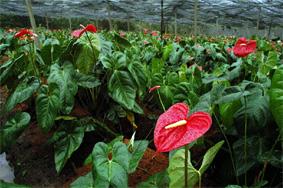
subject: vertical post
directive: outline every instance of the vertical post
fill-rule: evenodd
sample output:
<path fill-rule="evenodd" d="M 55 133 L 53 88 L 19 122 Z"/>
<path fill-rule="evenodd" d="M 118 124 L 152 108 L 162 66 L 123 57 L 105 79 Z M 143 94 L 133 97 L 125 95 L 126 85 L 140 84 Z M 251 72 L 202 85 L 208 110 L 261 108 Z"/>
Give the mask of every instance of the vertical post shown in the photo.
<path fill-rule="evenodd" d="M 258 34 L 259 32 L 260 18 L 261 12 L 261 7 L 258 7 L 258 12 L 257 25 L 256 27 L 257 29 Z"/>
<path fill-rule="evenodd" d="M 112 26 L 111 15 L 109 2 L 108 1 L 107 6 L 108 17 L 109 27 L 110 32 L 112 30 Z"/>
<path fill-rule="evenodd" d="M 36 24 L 34 16 L 32 11 L 32 7 L 31 0 L 25 0 L 26 5 L 29 16 L 30 21 L 32 28 L 32 29 L 34 33 L 38 32 L 36 30 Z M 39 42 L 36 36 L 35 38 L 35 42 L 36 46 L 39 46 Z"/>
<path fill-rule="evenodd" d="M 128 15 L 127 24 L 127 30 L 129 33 L 130 29 L 130 20 Z"/>
<path fill-rule="evenodd" d="M 69 26 L 70 31 L 72 31 L 72 22 L 71 17 L 68 18 Z"/>
<path fill-rule="evenodd" d="M 160 30 L 161 37 L 162 39 L 162 35 L 164 34 L 164 21 L 163 8 L 163 0 L 161 0 L 161 17 Z"/>
<path fill-rule="evenodd" d="M 96 19 L 95 21 L 95 25 L 98 29 L 99 22 L 98 24 L 98 19 Z"/>
<path fill-rule="evenodd" d="M 46 27 L 49 31 L 49 22 L 47 14 L 45 14 Z"/>
<path fill-rule="evenodd" d="M 29 16 L 30 22 L 34 33 L 35 31 L 36 33 L 36 25 L 34 16 L 32 11 L 32 7 L 31 0 L 25 0 L 27 9 Z"/>
<path fill-rule="evenodd" d="M 219 35 L 219 18 L 217 16 L 216 21 L 216 35 Z"/>
<path fill-rule="evenodd" d="M 175 21 L 174 25 L 174 29 L 175 35 L 176 36 L 178 31 L 177 28 L 177 10 L 175 10 L 175 18 L 174 23 Z"/>
<path fill-rule="evenodd" d="M 269 25 L 268 34 L 268 39 L 270 39 L 271 32 L 273 21 L 272 17 Z"/>
<path fill-rule="evenodd" d="M 196 37 L 197 33 L 197 14 L 198 4 L 198 0 L 195 0 L 194 7 L 194 34 Z"/>

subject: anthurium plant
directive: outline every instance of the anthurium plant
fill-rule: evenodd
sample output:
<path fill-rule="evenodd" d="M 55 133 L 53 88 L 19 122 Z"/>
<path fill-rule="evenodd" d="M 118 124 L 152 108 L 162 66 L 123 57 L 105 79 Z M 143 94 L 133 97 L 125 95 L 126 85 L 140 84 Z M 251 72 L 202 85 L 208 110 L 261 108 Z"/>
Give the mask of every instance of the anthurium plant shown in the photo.
<path fill-rule="evenodd" d="M 18 137 L 33 123 L 40 127 L 46 134 L 51 135 L 46 143 L 54 146 L 54 162 L 59 175 L 76 152 L 80 150 L 87 139 L 85 135 L 92 135 L 94 139 L 103 134 L 103 139 L 96 140 L 84 163 L 92 165 L 92 171 L 73 182 L 70 187 L 128 187 L 128 176 L 136 171 L 142 158 L 148 147 L 164 154 L 170 160 L 167 168 L 135 186 L 140 187 L 191 187 L 200 186 L 235 187 L 239 186 L 272 187 L 281 186 L 282 159 L 281 154 L 282 150 L 283 76 L 283 41 L 272 41 L 257 37 L 249 39 L 230 36 L 209 37 L 203 36 L 174 36 L 167 34 L 162 36 L 156 31 L 130 32 L 104 31 L 89 24 L 73 31 L 65 30 L 51 31 L 40 27 L 36 33 L 28 29 L 0 31 L 0 81 L 1 87 L 8 91 L 7 97 L 1 105 L 0 152 L 8 152 Z M 146 126 L 143 119 L 150 123 L 150 127 Z M 83 109 L 83 114 L 76 113 L 79 109 Z M 125 142 L 124 138 L 129 138 L 130 142 Z M 22 108 L 23 103 L 27 108 Z"/>

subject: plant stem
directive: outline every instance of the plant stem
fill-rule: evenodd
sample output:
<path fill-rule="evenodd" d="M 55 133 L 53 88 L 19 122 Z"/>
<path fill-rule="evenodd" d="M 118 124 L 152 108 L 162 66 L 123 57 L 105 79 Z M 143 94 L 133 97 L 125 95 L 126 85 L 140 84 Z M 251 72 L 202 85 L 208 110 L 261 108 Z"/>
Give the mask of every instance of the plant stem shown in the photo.
<path fill-rule="evenodd" d="M 185 145 L 185 165 L 183 166 L 185 166 L 184 170 L 185 180 L 185 188 L 188 188 L 188 154 L 189 148 L 188 150 L 188 145 Z"/>
<path fill-rule="evenodd" d="M 265 160 L 262 172 L 261 176 L 260 180 L 261 178 L 261 181 L 263 181 L 265 174 L 266 169 L 268 162 L 266 161 Z M 280 133 L 277 138 L 270 151 L 270 153 L 272 153 L 276 145 L 280 139 L 280 135 L 281 137 Z"/>
<path fill-rule="evenodd" d="M 199 180 L 199 183 L 198 188 L 201 188 L 201 175 L 200 171 L 197 171 Z"/>
<path fill-rule="evenodd" d="M 216 122 L 217 120 L 217 125 L 218 125 L 221 132 L 227 144 L 228 148 L 231 161 L 232 165 L 236 180 L 237 184 L 239 184 L 239 180 L 236 172 L 236 169 L 234 160 L 231 146 L 225 133 L 222 128 L 220 123 L 215 113 L 213 112 L 212 111 L 214 118 L 215 116 Z"/>
<path fill-rule="evenodd" d="M 247 163 L 247 114 L 246 109 L 247 111 L 247 106 L 246 97 L 244 97 L 244 104 L 245 108 L 244 121 L 245 121 L 244 124 L 245 122 L 244 127 L 244 164 L 246 167 Z M 247 186 L 247 172 L 246 170 L 244 179 L 245 183 L 245 186 Z"/>
<path fill-rule="evenodd" d="M 157 95 L 158 93 L 159 100 L 162 106 L 164 113 L 166 110 L 164 106 L 163 102 L 160 95 L 159 91 L 157 89 Z"/>

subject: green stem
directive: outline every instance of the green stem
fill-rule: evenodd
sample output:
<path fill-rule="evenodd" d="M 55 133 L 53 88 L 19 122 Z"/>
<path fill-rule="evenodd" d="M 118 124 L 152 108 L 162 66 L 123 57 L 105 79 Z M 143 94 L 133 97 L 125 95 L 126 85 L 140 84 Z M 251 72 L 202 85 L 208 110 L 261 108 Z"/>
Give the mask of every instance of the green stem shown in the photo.
<path fill-rule="evenodd" d="M 217 120 L 217 125 L 218 125 L 221 132 L 227 144 L 228 148 L 231 161 L 232 165 L 236 180 L 237 184 L 239 184 L 239 180 L 236 172 L 236 169 L 234 160 L 231 146 L 225 133 L 222 128 L 220 123 L 215 113 L 213 112 L 212 111 L 214 118 L 215 116 L 216 122 Z"/>
<path fill-rule="evenodd" d="M 268 164 L 266 160 L 263 167 L 261 178 L 261 180 L 262 182 L 264 178 L 267 165 Z M 280 133 L 277 138 L 270 151 L 270 153 L 272 153 L 276 145 L 280 139 L 280 135 L 281 137 Z"/>
<path fill-rule="evenodd" d="M 185 188 L 188 188 L 188 152 L 189 150 L 188 145 L 185 145 L 185 165 L 183 166 L 185 166 L 184 170 L 185 180 Z"/>
<path fill-rule="evenodd" d="M 201 183 L 202 179 L 201 181 L 201 175 L 200 171 L 197 171 L 199 180 L 199 183 L 198 188 L 201 188 Z"/>
<path fill-rule="evenodd" d="M 245 121 L 244 124 L 245 122 L 244 127 L 244 163 L 246 167 L 247 163 L 247 114 L 246 110 L 247 106 L 246 97 L 244 97 L 244 104 L 245 108 L 244 121 Z M 245 172 L 245 178 L 244 176 L 245 186 L 247 186 L 247 172 Z"/>
<path fill-rule="evenodd" d="M 40 78 L 40 74 L 37 68 L 36 63 L 36 46 L 35 41 L 32 45 L 32 50 L 33 52 L 30 57 L 30 60 L 32 64 L 33 69 L 35 76 L 38 76 L 36 77 Z"/>
<path fill-rule="evenodd" d="M 162 106 L 164 113 L 166 110 L 164 106 L 163 102 L 160 95 L 159 91 L 157 89 L 157 95 L 158 93 L 159 100 Z"/>

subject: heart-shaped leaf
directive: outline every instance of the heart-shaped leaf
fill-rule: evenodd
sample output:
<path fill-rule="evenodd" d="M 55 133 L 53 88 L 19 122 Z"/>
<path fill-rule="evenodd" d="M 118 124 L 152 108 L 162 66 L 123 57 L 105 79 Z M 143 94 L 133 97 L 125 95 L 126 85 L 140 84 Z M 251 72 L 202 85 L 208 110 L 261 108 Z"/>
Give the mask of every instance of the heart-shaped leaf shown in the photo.
<path fill-rule="evenodd" d="M 270 102 L 270 108 L 276 122 L 280 130 L 280 133 L 282 137 L 283 135 L 283 93 L 283 67 L 282 64 L 279 68 L 279 69 L 276 70 L 272 79 L 272 83 L 271 88 L 269 92 Z"/>
<path fill-rule="evenodd" d="M 112 148 L 109 148 L 107 144 L 100 142 L 96 144 L 92 153 L 93 159 L 93 172 L 96 176 L 94 177 L 96 182 L 96 183 L 103 184 L 108 184 L 117 187 L 125 188 L 128 187 L 128 177 L 127 173 L 129 168 L 129 157 L 127 147 L 124 143 L 118 142 L 115 143 Z"/>
<path fill-rule="evenodd" d="M 36 110 L 37 120 L 40 127 L 45 131 L 49 131 L 50 129 L 53 125 L 58 112 L 60 108 L 60 91 L 57 85 L 55 84 L 50 84 L 49 86 L 45 85 L 42 85 L 39 91 L 38 95 L 36 99 Z"/>
<path fill-rule="evenodd" d="M 9 97 L 5 105 L 5 111 L 8 112 L 12 110 L 16 105 L 23 102 L 29 98 L 38 88 L 40 83 L 39 80 L 33 77 L 29 77 L 29 78 L 25 80 L 18 85 L 15 90 Z"/>
<path fill-rule="evenodd" d="M 68 114 L 70 113 L 73 107 L 74 103 L 74 97 L 77 93 L 78 87 L 76 83 L 73 78 L 74 72 L 74 68 L 72 64 L 70 63 L 66 63 L 61 67 L 57 64 L 53 64 L 50 69 L 50 74 L 48 79 L 48 83 L 54 83 L 58 85 L 60 89 L 60 99 L 62 103 L 63 107 L 62 108 L 63 113 Z"/>
<path fill-rule="evenodd" d="M 84 130 L 86 130 L 82 127 L 78 127 L 71 131 L 67 132 L 63 131 L 55 132 L 57 133 L 53 135 L 53 138 L 56 138 L 56 142 L 54 145 L 55 155 L 55 159 L 56 169 L 59 174 L 67 162 L 67 161 L 71 156 L 73 152 L 77 150 L 81 144 L 84 136 Z"/>
<path fill-rule="evenodd" d="M 31 118 L 29 114 L 25 112 L 18 112 L 5 123 L 4 126 L 1 127 L 0 132 L 0 138 L 1 136 L 0 143 L 0 153 L 1 153 L 6 150 L 9 146 L 15 142 L 15 141 L 25 129 L 28 125 L 30 121 Z"/>

